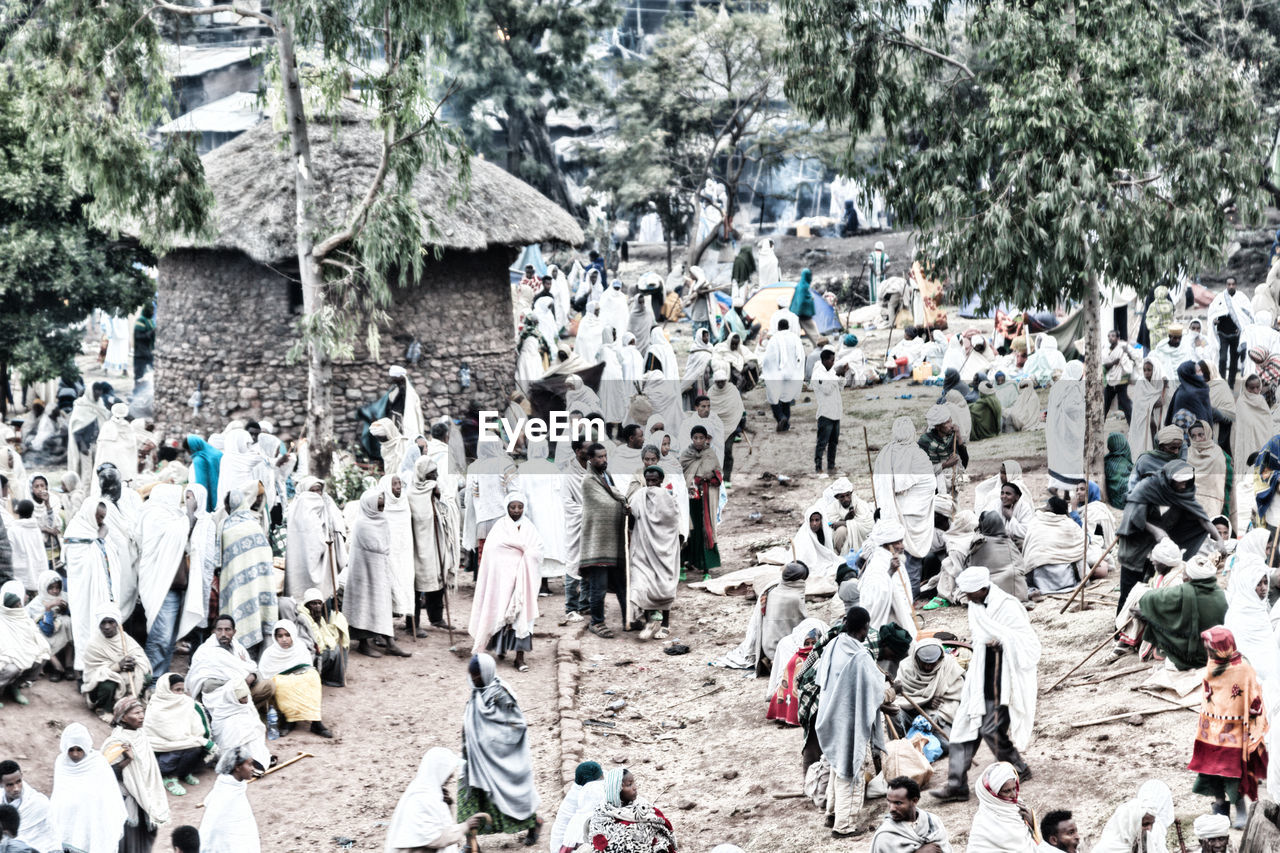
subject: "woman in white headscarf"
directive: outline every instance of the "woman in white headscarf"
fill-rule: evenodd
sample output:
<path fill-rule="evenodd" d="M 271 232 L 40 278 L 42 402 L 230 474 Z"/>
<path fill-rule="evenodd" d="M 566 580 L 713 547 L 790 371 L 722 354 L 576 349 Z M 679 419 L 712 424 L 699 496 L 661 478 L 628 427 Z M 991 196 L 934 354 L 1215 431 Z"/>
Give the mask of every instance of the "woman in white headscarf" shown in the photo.
<path fill-rule="evenodd" d="M 758 282 L 759 288 L 764 288 L 781 280 L 779 262 L 774 249 L 774 241 L 768 237 L 758 241 L 754 255 L 755 255 Z"/>
<path fill-rule="evenodd" d="M 1046 448 L 1048 465 L 1049 487 L 1069 492 L 1084 479 L 1084 453 L 1085 397 L 1084 366 L 1079 360 L 1073 360 L 1065 366 L 1060 380 L 1054 383 L 1050 391 L 1048 405 Z"/>
<path fill-rule="evenodd" d="M 325 599 L 333 596 L 336 576 L 345 569 L 346 553 L 345 520 L 333 499 L 325 493 L 323 481 L 315 477 L 305 477 L 298 483 L 296 493 L 287 513 L 287 532 L 285 593 L 299 602 L 305 590 L 314 587 L 320 589 Z"/>
<path fill-rule="evenodd" d="M 860 605 L 870 613 L 872 627 L 878 631 L 892 621 L 913 635 L 916 629 L 905 556 L 902 545 L 905 534 L 903 526 L 895 521 L 882 518 L 873 528 L 867 541 L 872 550 L 859 579 L 861 598 Z"/>
<path fill-rule="evenodd" d="M 707 384 L 707 376 L 710 366 L 713 352 L 710 340 L 710 333 L 705 327 L 694 330 L 694 339 L 687 358 L 685 369 L 680 381 L 680 388 L 682 392 L 688 392 L 694 395 L 705 393 Z"/>
<path fill-rule="evenodd" d="M 578 410 L 589 416 L 603 414 L 603 405 L 601 399 L 594 390 L 586 386 L 582 378 L 574 373 L 565 378 L 566 391 L 565 402 L 566 411 Z"/>
<path fill-rule="evenodd" d="M 438 853 L 458 853 L 461 845 L 465 845 L 468 833 L 483 826 L 489 816 L 479 812 L 460 823 L 455 823 L 453 816 L 453 799 L 449 787 L 457 773 L 461 760 L 453 751 L 443 747 L 433 747 L 424 754 L 415 777 L 399 800 L 388 827 L 384 853 L 417 853 L 426 849 Z"/>
<path fill-rule="evenodd" d="M 392 601 L 392 585 L 390 561 L 390 526 L 384 514 L 385 495 L 382 489 L 375 487 L 365 491 L 359 501 L 359 513 L 352 527 L 351 546 L 348 565 L 339 583 L 344 586 L 343 610 L 354 637 L 360 641 L 358 652 L 371 657 L 383 656 L 370 644 L 374 637 L 384 637 L 386 653 L 407 658 L 411 653 L 404 651 L 395 643 Z"/>
<path fill-rule="evenodd" d="M 587 364 L 595 364 L 599 359 L 599 353 L 602 343 L 603 323 L 598 314 L 599 304 L 593 299 L 587 303 L 586 309 L 579 322 L 574 345 L 574 353 L 584 360 Z"/>
<path fill-rule="evenodd" d="M 652 370 L 644 374 L 643 390 L 652 407 L 652 414 L 646 423 L 646 434 L 654 424 L 661 423 L 664 431 L 673 437 L 680 434 L 683 415 L 677 383 L 662 376 L 656 371 Z M 674 449 L 678 452 L 681 448 L 677 445 Z"/>
<path fill-rule="evenodd" d="M 271 757 L 266 741 L 266 728 L 251 700 L 249 688 L 242 679 L 230 681 L 213 691 L 204 693 L 202 699 L 209 718 L 213 737 L 219 749 L 224 753 L 236 747 L 245 747 L 264 768 L 270 765 Z"/>
<path fill-rule="evenodd" d="M 635 389 L 634 383 L 625 381 L 621 356 L 621 348 L 616 338 L 616 330 L 606 327 L 601 355 L 604 367 L 600 377 L 600 391 L 601 411 L 607 424 L 622 424 L 626 416 L 630 401 Z"/>
<path fill-rule="evenodd" d="M 937 483 L 932 463 L 917 443 L 917 434 L 911 418 L 904 416 L 893 421 L 891 441 L 879 452 L 873 470 L 874 497 L 886 518 L 894 518 L 905 528 L 904 541 L 910 554 L 925 554 L 931 549 L 934 527 L 934 499 Z"/>
<path fill-rule="evenodd" d="M 1014 766 L 1006 762 L 998 762 L 989 766 L 982 774 L 975 787 L 979 805 L 969 834 L 968 853 L 1035 853 L 1036 847 L 1031 810 L 1019 801 L 1019 778 Z"/>
<path fill-rule="evenodd" d="M 100 426 L 94 459 L 94 468 L 95 472 L 102 464 L 109 462 L 116 466 L 126 484 L 138 477 L 137 437 L 127 417 L 129 409 L 126 403 L 116 403 L 111 408 L 111 418 Z"/>
<path fill-rule="evenodd" d="M 793 559 L 803 563 L 807 566 L 814 577 L 829 577 L 833 578 L 838 567 L 843 564 L 843 559 L 834 549 L 834 533 L 827 519 L 822 501 L 813 505 L 808 509 L 791 541 Z"/>
<path fill-rule="evenodd" d="M 1155 448 L 1154 436 L 1164 422 L 1164 407 L 1167 401 L 1167 381 L 1162 375 L 1161 367 L 1155 359 L 1147 358 L 1142 363 L 1137 374 L 1131 384 L 1132 414 L 1128 435 L 1131 457 L 1136 460 L 1139 455 Z M 1267 432 L 1267 439 L 1273 433 Z"/>
<path fill-rule="evenodd" d="M 664 379 L 675 381 L 680 380 L 680 369 L 675 351 L 665 331 L 662 326 L 655 326 L 650 333 L 649 347 L 645 364 L 646 371 L 661 370 Z"/>
<path fill-rule="evenodd" d="M 65 728 L 60 736 L 59 755 L 55 762 L 53 787 L 50 799 L 49 822 L 57 831 L 64 850 L 80 851 L 84 853 L 116 853 L 122 836 L 127 815 L 115 775 L 101 753 L 95 749 L 88 730 L 81 723 L 72 723 Z"/>
<path fill-rule="evenodd" d="M 260 482 L 265 478 L 264 461 L 246 430 L 237 428 L 226 432 L 219 471 L 217 501 L 219 508 L 225 508 L 224 499 L 230 492 L 243 490 L 253 483 Z"/>
<path fill-rule="evenodd" d="M 311 722 L 310 732 L 324 738 L 332 738 L 333 734 L 322 721 L 322 687 L 319 671 L 315 668 L 311 651 L 302 641 L 298 628 L 292 620 L 282 619 L 275 623 L 272 633 L 273 642 L 263 652 L 257 667 L 262 676 L 272 679 L 275 686 L 274 703 L 284 719 L 282 734 L 288 734 L 298 722 Z"/>
<path fill-rule="evenodd" d="M 409 479 L 397 473 L 384 476 L 379 483 L 385 498 L 383 514 L 387 521 L 390 532 L 389 545 L 389 560 L 393 615 L 412 615 L 414 611 L 414 576 L 413 530 L 409 498 Z"/>
<path fill-rule="evenodd" d="M 1066 369 L 1066 362 L 1065 358 L 1058 348 L 1058 344 L 1055 338 L 1047 334 L 1041 333 L 1035 338 L 1035 350 L 1028 358 L 1024 367 L 1024 373 L 1029 376 L 1039 385 L 1045 385 L 1057 380 Z"/>
<path fill-rule="evenodd" d="M 0 690 L 6 700 L 11 699 L 22 705 L 28 702 L 19 690 L 24 681 L 35 680 L 42 664 L 50 658 L 49 644 L 29 616 L 25 608 L 25 593 L 22 582 L 11 580 L 0 586 Z"/>
<path fill-rule="evenodd" d="M 525 513 L 527 499 L 521 492 L 511 492 L 506 497 L 506 512 L 494 525 L 487 538 L 481 561 L 468 629 L 474 640 L 473 655 L 488 650 L 503 658 L 508 651 L 515 651 L 514 665 L 517 671 L 526 672 L 525 652 L 531 650 L 534 623 L 539 614 L 537 603 L 543 553 L 543 540 L 532 521 Z"/>
<path fill-rule="evenodd" d="M 1174 816 L 1172 796 L 1166 784 L 1158 780 L 1149 780 L 1140 788 L 1136 797 L 1121 804 L 1106 823 L 1096 845 L 1092 849 L 1092 853 L 1132 853 L 1136 851 L 1166 851 L 1165 836 Z"/>
<path fill-rule="evenodd" d="M 1227 609 L 1223 624 L 1234 635 L 1237 648 L 1253 667 L 1263 691 L 1263 702 L 1271 726 L 1266 738 L 1269 751 L 1280 720 L 1280 652 L 1273 629 L 1273 619 L 1280 615 L 1280 605 L 1275 609 L 1268 609 L 1268 593 L 1270 573 L 1264 557 L 1253 552 L 1260 540 L 1266 543 L 1266 531 L 1261 531 L 1263 536 L 1250 539 L 1250 550 L 1238 552 L 1233 559 L 1226 593 Z M 1268 768 L 1268 788 L 1275 784 L 1280 790 L 1280 768 Z"/>

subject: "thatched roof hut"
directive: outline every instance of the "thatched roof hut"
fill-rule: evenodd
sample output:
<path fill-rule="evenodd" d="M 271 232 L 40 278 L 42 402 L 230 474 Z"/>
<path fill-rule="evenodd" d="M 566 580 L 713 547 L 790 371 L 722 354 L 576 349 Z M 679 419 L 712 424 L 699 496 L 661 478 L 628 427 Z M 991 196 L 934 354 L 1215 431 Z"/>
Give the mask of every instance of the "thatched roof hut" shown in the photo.
<path fill-rule="evenodd" d="M 174 244 L 181 248 L 237 249 L 262 264 L 276 264 L 295 256 L 295 199 L 293 170 L 288 148 L 270 122 L 264 122 L 203 157 L 206 178 L 216 197 L 215 220 L 217 235 L 213 240 L 181 239 Z M 438 229 L 434 244 L 447 250 L 482 251 L 493 246 L 520 246 L 548 241 L 580 246 L 585 235 L 573 217 L 532 187 L 484 159 L 472 157 L 469 193 L 451 207 L 448 200 L 458 189 L 457 170 L 452 165 L 422 170 L 414 184 L 421 211 Z M 311 144 L 321 220 L 340 225 L 372 181 L 378 165 L 382 142 L 381 133 L 352 110 L 334 123 L 319 120 L 311 125 Z"/>
<path fill-rule="evenodd" d="M 203 157 L 206 177 L 216 200 L 214 237 L 180 239 L 159 264 L 160 307 L 156 351 L 156 417 L 163 425 L 218 429 L 231 417 L 271 418 L 283 434 L 296 434 L 304 421 L 305 377 L 303 366 L 288 361 L 302 304 L 295 252 L 295 198 L 292 164 L 281 134 L 266 121 Z M 415 286 L 397 290 L 378 362 L 357 341 L 354 359 L 335 366 L 333 388 L 340 440 L 354 437 L 354 408 L 384 393 L 390 363 L 407 367 L 428 416 L 460 415 L 472 406 L 491 407 L 501 403 L 514 385 L 515 347 L 508 267 L 522 245 L 551 242 L 579 245 L 585 237 L 573 218 L 533 188 L 482 159 L 472 158 L 469 192 L 450 205 L 459 185 L 454 165 L 424 170 L 415 181 L 415 194 L 425 216 L 435 225 L 433 244 L 444 250 L 439 259 L 428 253 L 423 276 Z M 339 226 L 375 175 L 381 147 L 381 134 L 352 110 L 335 122 L 317 121 L 311 125 L 312 166 L 322 220 Z M 415 365 L 404 360 L 411 343 L 420 345 L 422 357 Z M 199 386 L 205 406 L 193 412 L 187 402 Z M 468 388 L 459 380 L 464 363 L 471 377 Z"/>

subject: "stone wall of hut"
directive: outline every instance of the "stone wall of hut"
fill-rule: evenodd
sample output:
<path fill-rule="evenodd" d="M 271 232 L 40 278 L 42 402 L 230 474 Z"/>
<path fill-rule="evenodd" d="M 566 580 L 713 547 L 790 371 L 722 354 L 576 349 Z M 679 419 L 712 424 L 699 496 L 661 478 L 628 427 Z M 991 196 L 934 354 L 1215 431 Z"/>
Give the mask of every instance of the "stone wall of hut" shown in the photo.
<path fill-rule="evenodd" d="M 292 270 L 266 268 L 236 250 L 177 250 L 164 257 L 159 264 L 159 306 L 155 362 L 157 427 L 167 439 L 193 431 L 206 436 L 235 418 L 273 421 L 279 436 L 297 439 L 304 424 L 306 400 L 305 365 L 288 361 L 288 354 L 296 339 L 294 323 L 301 310 L 299 286 L 288 277 Z M 462 416 L 471 407 L 500 408 L 514 386 L 515 352 L 508 267 L 516 253 L 505 246 L 477 253 L 447 252 L 440 260 L 428 259 L 420 285 L 396 291 L 388 325 L 382 329 L 380 361 L 370 358 L 361 333 L 352 361 L 334 364 L 333 394 L 339 443 L 350 444 L 355 438 L 355 410 L 386 393 L 390 365 L 404 365 L 421 398 L 425 417 Z M 416 365 L 405 361 L 410 343 L 417 339 L 423 355 Z M 471 387 L 462 389 L 459 373 L 463 363 L 470 367 Z M 199 384 L 203 403 L 198 411 L 189 404 Z"/>

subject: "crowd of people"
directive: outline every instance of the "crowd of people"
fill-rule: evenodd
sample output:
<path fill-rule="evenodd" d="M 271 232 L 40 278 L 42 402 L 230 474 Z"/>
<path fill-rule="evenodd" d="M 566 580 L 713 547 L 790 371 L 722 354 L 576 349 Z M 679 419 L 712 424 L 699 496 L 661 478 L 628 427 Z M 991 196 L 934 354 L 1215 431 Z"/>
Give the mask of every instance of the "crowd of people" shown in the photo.
<path fill-rule="evenodd" d="M 260 844 L 246 785 L 276 765 L 271 743 L 297 729 L 326 740 L 325 692 L 345 687 L 350 655 L 410 657 L 403 640 L 464 630 L 472 642 L 460 753 L 432 746 L 390 820 L 387 851 L 450 850 L 475 833 L 521 834 L 529 846 L 544 837 L 527 724 L 516 694 L 497 672 L 526 673 L 554 579 L 564 583 L 560 625 L 580 624 L 598 639 L 668 640 L 683 580 L 706 580 L 721 567 L 718 526 L 732 490 L 735 445 L 761 441 L 742 397 L 762 383 L 777 434 L 792 431 L 793 406 L 807 387 L 816 406 L 812 472 L 824 485 L 789 543 L 791 558 L 753 604 L 743 644 L 714 664 L 769 677 L 766 719 L 800 729 L 806 792 L 838 838 L 867 834 L 870 796 L 886 795 L 889 809 L 871 839 L 873 853 L 949 851 L 942 819 L 922 807 L 919 779 L 887 770 L 910 765 L 902 746 L 922 734 L 924 764 L 948 756 L 947 782 L 929 792 L 938 802 L 970 799 L 969 768 L 984 741 L 998 760 L 979 774 L 968 850 L 1077 849 L 1079 832 L 1065 809 L 1035 821 L 1020 790 L 1033 776 L 1023 757 L 1035 723 L 1041 636 L 1027 614 L 1044 598 L 1108 576 L 1119 586 L 1113 654 L 1203 676 L 1204 704 L 1190 767 L 1213 813 L 1196 821 L 1195 834 L 1214 851 L 1271 772 L 1266 741 L 1280 686 L 1280 650 L 1272 630 L 1280 432 L 1273 419 L 1280 350 L 1270 279 L 1250 302 L 1229 282 L 1201 321 L 1173 307 L 1159 287 L 1143 317 L 1144 347 L 1116 329 L 1103 360 L 1106 388 L 1128 428 L 1110 433 L 1103 483 L 1085 477 L 1083 363 L 1065 358 L 1053 334 L 949 332 L 919 272 L 894 280 L 885 254 L 875 266 L 876 316 L 907 329 L 883 357 L 867 355 L 853 332 L 817 327 L 815 303 L 825 298 L 806 269 L 767 318 L 745 311 L 753 286 L 779 281 L 769 241 L 740 253 L 730 283 L 714 284 L 700 269 L 610 284 L 601 258 L 514 284 L 518 387 L 507 407 L 512 424 L 550 394 L 568 415 L 572 438 L 550 442 L 482 431 L 469 454 L 458 422 L 428 422 L 408 371 L 396 364 L 362 434 L 362 491 L 348 495 L 309 473 L 308 458 L 264 421 L 234 420 L 212 435 L 160 436 L 97 385 L 86 386 L 68 418 L 66 467 L 25 466 L 36 427 L 5 428 L 0 482 L 0 701 L 28 705 L 25 687 L 40 678 L 66 683 L 112 731 L 98 746 L 81 722 L 64 728 L 47 799 L 11 759 L 0 763 L 0 831 L 38 851 L 150 851 L 170 822 L 170 801 L 215 775 L 200 826 L 173 830 L 175 850 L 256 851 Z M 675 830 L 628 769 L 583 763 L 548 832 L 551 850 L 676 851 Z M 939 391 L 922 424 L 898 416 L 859 495 L 838 456 L 849 388 L 925 376 Z M 1121 851 L 1159 842 L 1173 815 L 1169 790 L 1156 783 L 1116 810 L 1092 849 Z M 969 484 L 971 453 L 1000 434 L 1044 428 L 1049 488 L 1033 491 L 1014 459 L 985 481 Z M 966 606 L 970 640 L 920 629 L 919 612 Z M 462 574 L 475 574 L 469 617 L 455 628 L 448 599 Z M 836 590 L 826 611 L 810 613 L 808 588 L 820 580 Z M 692 344 L 681 362 L 666 328 L 687 318 Z"/>

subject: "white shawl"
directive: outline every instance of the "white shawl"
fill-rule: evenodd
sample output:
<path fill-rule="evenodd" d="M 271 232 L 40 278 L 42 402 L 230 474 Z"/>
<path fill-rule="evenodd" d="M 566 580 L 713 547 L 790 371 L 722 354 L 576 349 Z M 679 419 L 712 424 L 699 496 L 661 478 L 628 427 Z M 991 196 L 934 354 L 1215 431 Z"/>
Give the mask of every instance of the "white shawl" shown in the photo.
<path fill-rule="evenodd" d="M 22 582 L 11 580 L 0 586 L 0 665 L 14 665 L 21 672 L 48 660 L 51 654 L 49 644 L 25 609 L 25 593 Z M 3 605 L 3 598 L 10 594 L 16 595 L 19 602 L 18 606 L 11 608 Z"/>
<path fill-rule="evenodd" d="M 385 499 L 383 514 L 387 521 L 390 531 L 389 544 L 390 548 L 389 561 L 393 614 L 411 614 L 415 605 L 414 590 L 415 576 L 413 542 L 413 526 L 409 497 L 413 477 L 397 474 L 384 475 L 379 484 Z M 399 498 L 393 494 L 393 477 L 400 479 L 401 485 Z"/>
<path fill-rule="evenodd" d="M 249 698 L 249 691 L 243 680 L 229 682 L 210 694 L 204 695 L 205 707 L 209 715 L 214 739 L 220 751 L 225 752 L 240 746 L 246 748 L 253 758 L 265 767 L 269 766 L 271 757 L 266 742 L 266 728 Z M 243 697 L 247 702 L 239 701 Z"/>
<path fill-rule="evenodd" d="M 1030 741 L 1033 730 L 1038 688 L 1037 671 L 1041 650 L 1040 639 L 1032 627 L 1023 604 L 993 584 L 983 605 L 969 602 L 968 612 L 975 653 L 970 662 L 951 734 L 953 743 L 977 740 L 985 713 L 984 689 L 986 656 L 982 649 L 993 638 L 1001 643 L 1000 661 L 1001 665 L 1000 684 L 1001 704 L 1008 707 L 1010 717 L 1009 736 L 1017 750 L 1025 750 Z"/>
<path fill-rule="evenodd" d="M 201 842 L 201 853 L 260 853 L 261 849 L 257 823 L 247 797 L 247 783 L 235 779 L 229 775 L 219 775 L 204 803 L 204 814 L 199 827 Z"/>
<path fill-rule="evenodd" d="M 904 544 L 908 553 L 920 557 L 928 553 L 932 545 L 934 526 L 934 499 L 937 481 L 929 458 L 918 445 L 914 425 L 909 417 L 900 417 L 893 422 L 892 441 L 882 449 L 876 458 L 873 474 L 873 487 L 876 500 L 882 512 L 891 511 L 890 519 L 895 517 L 905 528 Z"/>
<path fill-rule="evenodd" d="M 451 806 L 444 801 L 443 790 L 458 770 L 460 759 L 453 751 L 444 747 L 433 747 L 427 751 L 421 761 L 417 774 L 400 798 L 393 813 L 386 836 L 385 853 L 394 853 L 398 850 L 423 848 L 455 831 L 457 826 Z M 438 853 L 458 853 L 456 843 L 430 848 Z"/>
<path fill-rule="evenodd" d="M 139 514 L 134 534 L 140 546 L 139 598 L 144 610 L 148 631 L 153 626 L 187 549 L 191 523 L 183 506 L 184 488 L 177 485 L 161 484 L 154 487 Z M 206 603 L 203 595 L 202 566 L 191 560 L 176 636 L 182 637 L 204 619 Z"/>
<path fill-rule="evenodd" d="M 473 653 L 483 652 L 490 639 L 509 624 L 517 637 L 531 636 L 536 618 L 539 614 L 537 600 L 541 577 L 542 541 L 533 522 L 523 516 L 518 523 L 505 515 L 495 523 L 486 540 L 473 601 L 468 631 L 474 640 Z"/>
<path fill-rule="evenodd" d="M 878 631 L 890 622 L 894 622 L 913 636 L 916 632 L 906 572 L 905 558 L 896 572 L 889 572 L 893 554 L 885 547 L 876 547 L 859 580 L 859 586 L 861 598 L 859 604 L 871 614 L 871 626 Z"/>
<path fill-rule="evenodd" d="M 985 770 L 975 787 L 978 798 L 978 808 L 973 820 L 968 839 L 968 853 L 1035 853 L 1037 846 L 1031 832 L 1023 820 L 1017 803 L 1003 800 L 997 796 L 1000 789 L 1010 780 L 1016 778 L 1016 773 L 1010 763 L 998 762 Z"/>
<path fill-rule="evenodd" d="M 115 775 L 101 753 L 94 749 L 88 730 L 82 724 L 72 723 L 65 728 L 60 738 L 59 755 L 55 762 L 53 787 L 50 800 L 49 822 L 59 831 L 62 845 L 86 853 L 116 853 L 127 815 Z M 79 747 L 85 753 L 79 762 L 72 762 L 67 753 L 71 747 Z"/>
<path fill-rule="evenodd" d="M 121 772 L 121 783 L 140 809 L 145 812 L 153 825 L 159 826 L 169 822 L 170 812 L 166 790 L 150 739 L 144 730 L 129 730 L 118 724 L 103 744 L 103 751 L 117 745 L 129 745 L 132 751 L 132 758 Z"/>
<path fill-rule="evenodd" d="M 791 542 L 793 559 L 802 563 L 810 570 L 810 577 L 825 577 L 834 578 L 837 569 L 843 562 L 842 556 L 836 553 L 833 546 L 834 534 L 824 510 L 824 504 L 821 502 L 810 507 L 804 514 Z M 809 519 L 816 512 L 823 516 L 822 529 L 823 541 L 819 541 L 809 525 Z"/>

